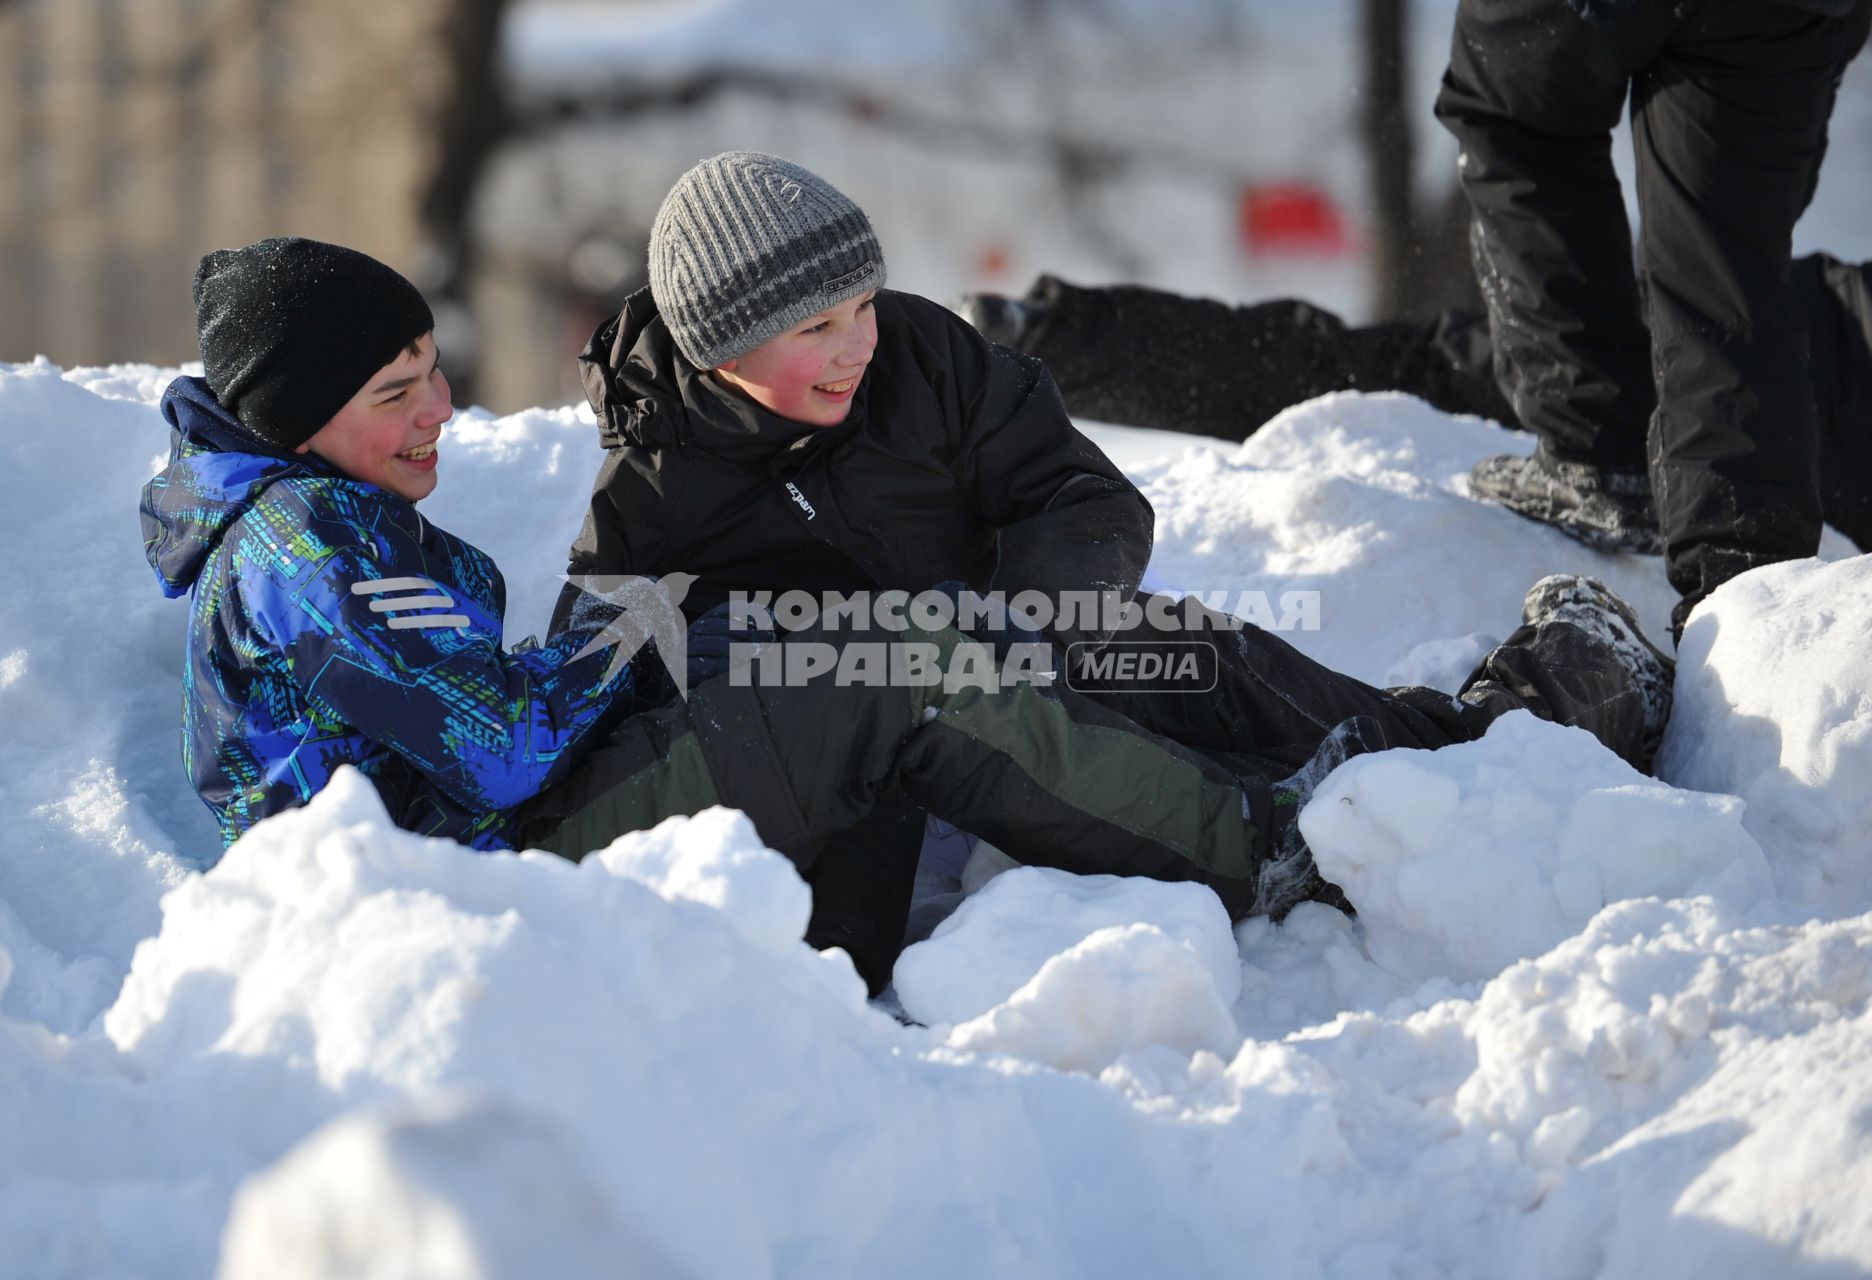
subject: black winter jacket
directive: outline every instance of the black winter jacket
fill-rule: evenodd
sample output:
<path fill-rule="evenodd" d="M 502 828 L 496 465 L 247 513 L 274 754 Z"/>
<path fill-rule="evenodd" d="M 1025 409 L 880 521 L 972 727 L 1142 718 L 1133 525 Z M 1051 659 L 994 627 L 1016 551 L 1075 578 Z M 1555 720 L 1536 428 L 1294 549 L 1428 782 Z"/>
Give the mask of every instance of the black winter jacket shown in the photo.
<path fill-rule="evenodd" d="M 677 571 L 698 575 L 683 604 L 692 619 L 737 591 L 916 589 L 958 578 L 980 589 L 1060 593 L 1114 590 L 1131 599 L 1149 558 L 1154 516 L 1145 498 L 1071 422 L 1048 373 L 1037 360 L 990 344 L 945 308 L 915 295 L 880 290 L 876 300 L 878 346 L 844 424 L 820 429 L 779 417 L 690 365 L 678 352 L 646 288 L 599 329 L 580 357 L 582 377 L 607 450 L 583 529 L 570 551 L 570 574 L 661 574 Z M 1078 628 L 1062 641 L 1103 638 Z M 577 591 L 569 588 L 558 611 L 566 616 Z"/>

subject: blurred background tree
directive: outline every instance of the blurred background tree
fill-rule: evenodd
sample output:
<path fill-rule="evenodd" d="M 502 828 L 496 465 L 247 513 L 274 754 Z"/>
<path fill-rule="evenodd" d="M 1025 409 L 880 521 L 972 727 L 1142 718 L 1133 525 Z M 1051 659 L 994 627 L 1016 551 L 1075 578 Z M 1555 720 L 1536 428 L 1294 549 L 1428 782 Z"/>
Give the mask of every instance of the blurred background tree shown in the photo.
<path fill-rule="evenodd" d="M 353 244 L 404 269 L 435 302 L 440 343 L 460 402 L 510 409 L 575 397 L 571 358 L 595 324 L 639 283 L 649 220 L 668 183 L 699 156 L 741 145 L 781 151 L 826 174 L 871 211 L 890 254 L 893 284 L 945 299 L 968 287 L 1017 291 L 1042 270 L 1089 282 L 1133 280 L 1233 299 L 1299 293 L 1363 319 L 1423 312 L 1457 301 L 1470 286 L 1446 142 L 1427 125 L 1435 65 L 1452 0 L 905 0 L 883 8 L 860 0 L 318 0 L 0 0 L 0 171 L 10 176 L 0 200 L 0 360 L 43 354 L 64 365 L 134 360 L 173 365 L 195 356 L 187 280 L 201 252 L 273 234 L 306 234 Z"/>

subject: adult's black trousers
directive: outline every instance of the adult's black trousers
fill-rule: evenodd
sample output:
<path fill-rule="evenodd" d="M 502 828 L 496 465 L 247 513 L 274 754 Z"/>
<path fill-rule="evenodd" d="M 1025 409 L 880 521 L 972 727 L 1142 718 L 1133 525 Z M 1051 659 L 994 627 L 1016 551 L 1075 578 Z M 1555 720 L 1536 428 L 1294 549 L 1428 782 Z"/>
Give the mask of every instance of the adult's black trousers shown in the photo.
<path fill-rule="evenodd" d="M 1821 523 L 1816 426 L 1806 374 L 1806 342 L 1789 285 L 1791 230 L 1815 187 L 1839 77 L 1865 40 L 1872 9 L 1865 0 L 1836 16 L 1769 0 L 1641 0 L 1613 23 L 1590 27 L 1562 0 L 1461 0 L 1436 113 L 1460 142 L 1460 179 L 1471 206 L 1474 263 L 1492 324 L 1497 372 L 1517 415 L 1553 458 L 1621 469 L 1649 467 L 1671 579 L 1689 605 L 1747 567 L 1814 553 Z M 1637 264 L 1609 144 L 1629 96 L 1640 217 Z"/>

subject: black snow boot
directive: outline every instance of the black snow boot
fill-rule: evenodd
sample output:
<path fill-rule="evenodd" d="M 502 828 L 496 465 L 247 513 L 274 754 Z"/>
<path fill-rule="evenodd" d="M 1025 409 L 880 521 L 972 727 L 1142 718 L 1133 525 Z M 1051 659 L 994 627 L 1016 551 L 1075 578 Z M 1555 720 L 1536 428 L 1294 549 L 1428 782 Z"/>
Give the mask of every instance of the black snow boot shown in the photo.
<path fill-rule="evenodd" d="M 1607 644 L 1632 678 L 1644 701 L 1643 757 L 1647 767 L 1654 757 L 1671 713 L 1675 663 L 1645 637 L 1630 606 L 1596 579 L 1577 575 L 1550 575 L 1536 582 L 1524 599 L 1523 620 L 1534 627 L 1550 622 L 1569 622 Z"/>
<path fill-rule="evenodd" d="M 1252 914 L 1264 914 L 1278 922 L 1304 901 L 1318 901 L 1351 916 L 1357 914 L 1341 888 L 1323 878 L 1298 828 L 1298 816 L 1326 777 L 1354 756 L 1406 744 L 1389 739 L 1377 719 L 1358 715 L 1337 725 L 1303 766 L 1293 774 L 1273 784 L 1268 856 L 1261 869 Z"/>
<path fill-rule="evenodd" d="M 1526 517 L 1549 525 L 1600 551 L 1663 554 L 1663 544 L 1648 476 L 1644 471 L 1622 471 L 1551 459 L 1539 452 L 1532 456 L 1498 455 L 1483 459 L 1473 468 L 1468 482 L 1472 497 L 1498 504 Z"/>

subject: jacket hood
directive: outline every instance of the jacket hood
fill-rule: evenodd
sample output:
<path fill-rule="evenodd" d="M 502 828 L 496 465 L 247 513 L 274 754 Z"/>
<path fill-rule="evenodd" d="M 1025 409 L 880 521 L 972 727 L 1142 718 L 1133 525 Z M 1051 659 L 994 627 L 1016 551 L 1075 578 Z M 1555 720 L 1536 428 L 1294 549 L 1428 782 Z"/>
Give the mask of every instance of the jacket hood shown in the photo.
<path fill-rule="evenodd" d="M 230 525 L 240 518 L 273 483 L 293 475 L 338 475 L 317 456 L 288 453 L 258 441 L 221 405 L 204 379 L 185 376 L 175 379 L 165 391 L 160 410 L 172 428 L 170 461 L 143 489 L 140 511 L 146 555 L 166 596 L 174 598 L 188 591 Z"/>
<path fill-rule="evenodd" d="M 790 470 L 820 448 L 857 430 L 864 420 L 869 378 L 860 384 L 844 424 L 824 429 L 780 417 L 697 369 L 681 356 L 647 286 L 628 297 L 621 311 L 599 326 L 579 357 L 581 382 L 596 416 L 604 448 L 633 446 L 653 451 L 690 445 L 739 461 L 767 460 L 772 471 Z"/>

